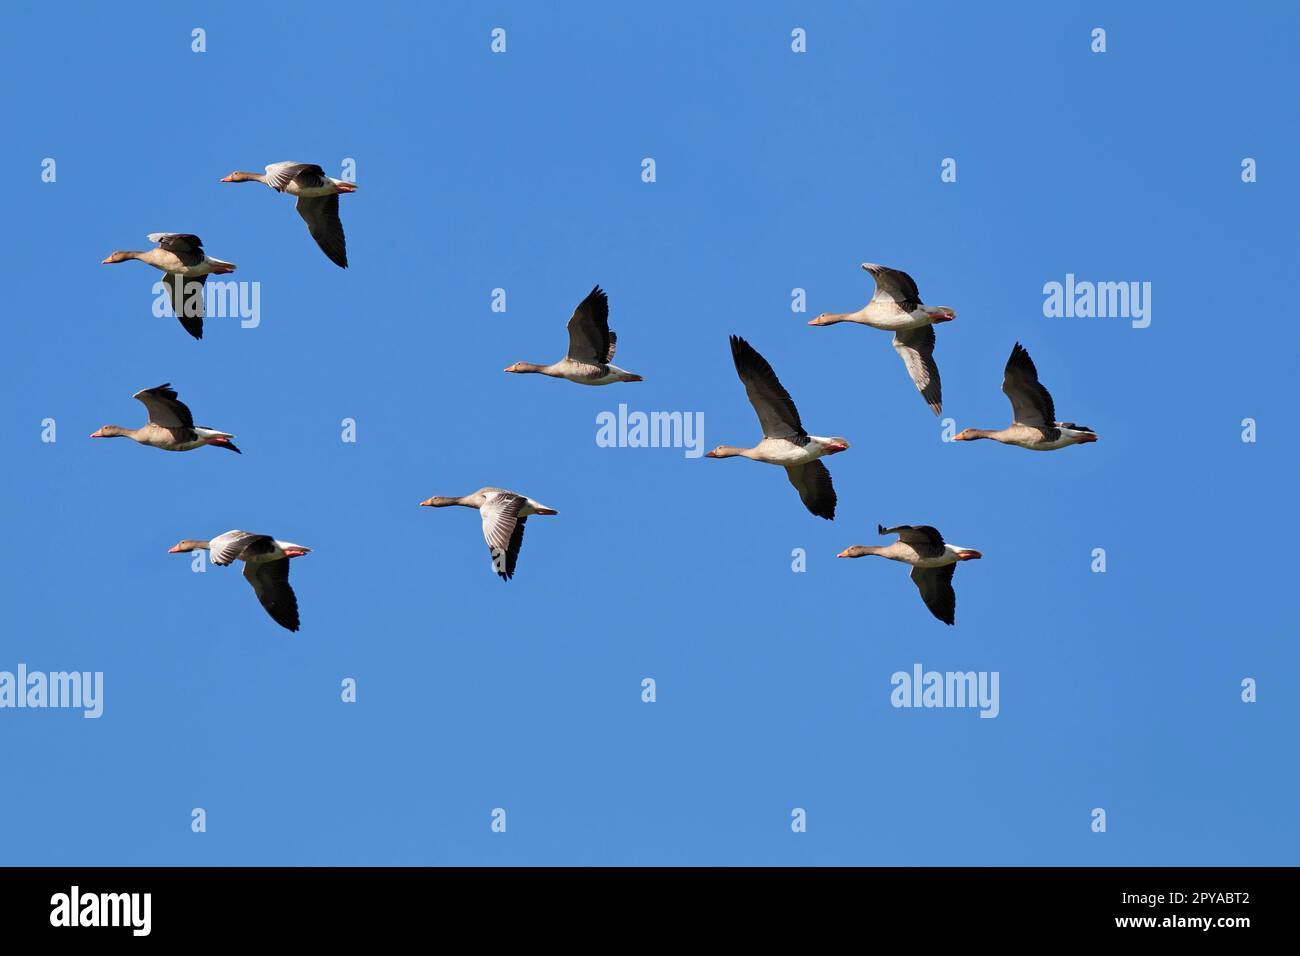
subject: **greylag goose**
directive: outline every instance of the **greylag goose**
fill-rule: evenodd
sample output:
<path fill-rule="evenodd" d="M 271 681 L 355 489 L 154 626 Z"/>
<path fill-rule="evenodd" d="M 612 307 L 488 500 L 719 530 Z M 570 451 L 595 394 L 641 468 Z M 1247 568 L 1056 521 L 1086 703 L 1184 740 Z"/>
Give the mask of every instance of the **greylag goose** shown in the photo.
<path fill-rule="evenodd" d="M 705 456 L 709 458 L 743 457 L 784 467 L 791 484 L 795 487 L 808 510 L 814 515 L 830 520 L 834 518 L 837 498 L 829 471 L 819 458 L 849 449 L 849 443 L 842 437 L 821 437 L 808 434 L 802 425 L 796 406 L 767 361 L 744 339 L 733 335 L 730 340 L 734 364 L 751 404 L 758 416 L 764 437 L 758 445 L 748 448 L 720 445 Z"/>
<path fill-rule="evenodd" d="M 226 566 L 238 559 L 245 561 L 244 576 L 251 585 L 260 603 L 276 623 L 291 631 L 299 631 L 299 614 L 296 596 L 289 582 L 290 559 L 310 553 L 311 549 L 297 544 L 277 540 L 267 535 L 232 530 L 210 540 L 185 539 L 170 549 L 168 553 L 181 553 L 208 549 L 213 565 Z"/>
<path fill-rule="evenodd" d="M 223 178 L 221 182 L 237 183 L 254 181 L 263 183 L 276 190 L 297 197 L 296 210 L 306 223 L 312 237 L 328 258 L 343 269 L 348 267 L 345 236 L 339 213 L 339 194 L 356 192 L 356 184 L 328 177 L 320 165 L 291 162 L 281 162 L 268 165 L 263 173 L 236 171 Z"/>
<path fill-rule="evenodd" d="M 1050 392 L 1039 382 L 1036 368 L 1028 352 L 1017 341 L 1006 364 L 1002 389 L 1009 399 L 1013 410 L 1013 424 L 1001 430 L 965 429 L 954 437 L 954 441 L 967 441 L 985 438 L 1031 450 L 1050 451 L 1076 444 L 1097 442 L 1098 437 L 1091 428 L 1073 423 L 1055 421 L 1054 403 Z"/>
<path fill-rule="evenodd" d="M 874 555 L 912 565 L 911 579 L 915 583 L 926 606 L 937 619 L 948 625 L 954 625 L 956 600 L 952 580 L 958 562 L 981 558 L 982 554 L 977 550 L 946 544 L 938 530 L 931 526 L 900 526 L 888 529 L 878 524 L 878 534 L 899 534 L 898 540 L 884 547 L 854 545 L 838 554 L 838 558 L 853 558 Z"/>
<path fill-rule="evenodd" d="M 642 376 L 627 372 L 611 364 L 616 350 L 616 334 L 609 329 L 608 321 L 609 307 L 606 293 L 596 286 L 575 310 L 567 325 L 569 345 L 566 357 L 558 362 L 545 366 L 524 362 L 517 362 L 503 370 L 512 373 L 538 373 L 586 385 L 597 386 L 620 382 L 642 382 Z"/>
<path fill-rule="evenodd" d="M 202 339 L 204 311 L 203 290 L 208 274 L 223 274 L 235 272 L 236 264 L 206 256 L 198 236 L 191 234 L 167 233 L 151 233 L 146 237 L 152 242 L 157 243 L 157 247 L 146 251 L 115 251 L 102 260 L 102 264 L 115 264 L 135 259 L 161 270 L 170 289 L 174 313 L 187 333 L 197 339 Z"/>
<path fill-rule="evenodd" d="M 940 415 L 942 408 L 940 376 L 933 355 L 935 344 L 934 324 L 953 320 L 957 314 L 952 308 L 926 306 L 922 304 L 916 283 L 907 273 L 873 263 L 863 263 L 862 268 L 873 275 L 877 286 L 874 296 L 861 310 L 851 313 L 822 313 L 809 321 L 809 325 L 820 326 L 846 322 L 853 322 L 896 333 L 892 344 L 904 362 L 908 374 L 935 415 Z"/>
<path fill-rule="evenodd" d="M 149 414 L 148 422 L 139 428 L 131 429 L 116 425 L 104 425 L 89 436 L 93 438 L 127 437 L 139 443 L 164 450 L 182 452 L 210 445 L 241 453 L 232 442 L 233 434 L 194 424 L 190 409 L 178 399 L 178 394 L 168 382 L 159 386 L 137 392 L 132 396 L 143 403 Z"/>
<path fill-rule="evenodd" d="M 523 539 L 526 518 L 531 515 L 557 515 L 559 512 L 525 496 L 501 488 L 485 487 L 469 495 L 458 497 L 433 497 L 421 502 L 421 506 L 436 507 L 463 506 L 478 509 L 481 516 L 483 534 L 491 553 L 493 569 L 503 580 L 512 579 Z"/>

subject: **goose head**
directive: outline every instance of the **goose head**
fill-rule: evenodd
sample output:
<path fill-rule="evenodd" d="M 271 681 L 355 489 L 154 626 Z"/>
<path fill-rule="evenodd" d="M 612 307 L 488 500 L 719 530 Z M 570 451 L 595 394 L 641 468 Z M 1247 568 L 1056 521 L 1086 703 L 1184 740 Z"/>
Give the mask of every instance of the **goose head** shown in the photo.
<path fill-rule="evenodd" d="M 131 251 L 115 251 L 102 260 L 101 264 L 114 264 L 123 262 L 135 258 L 137 254 Z"/>
<path fill-rule="evenodd" d="M 837 558 L 857 558 L 870 555 L 875 554 L 877 549 L 870 546 L 855 545 L 848 548 L 837 554 Z"/>
<path fill-rule="evenodd" d="M 737 447 L 724 445 L 720 445 L 704 455 L 704 457 L 718 459 L 742 456 L 746 450 Z"/>
<path fill-rule="evenodd" d="M 190 552 L 198 550 L 207 550 L 209 547 L 209 542 L 195 539 L 185 539 L 169 549 L 168 553 L 181 553 Z"/>

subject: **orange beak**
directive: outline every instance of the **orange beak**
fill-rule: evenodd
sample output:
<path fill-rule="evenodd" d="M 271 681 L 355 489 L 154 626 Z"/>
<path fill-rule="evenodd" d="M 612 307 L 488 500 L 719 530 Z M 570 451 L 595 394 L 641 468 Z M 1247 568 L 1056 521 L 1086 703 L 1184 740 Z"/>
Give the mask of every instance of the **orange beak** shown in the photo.
<path fill-rule="evenodd" d="M 174 547 L 168 549 L 168 553 L 181 553 L 181 549 L 177 546 L 172 546 Z"/>
<path fill-rule="evenodd" d="M 232 175 L 229 175 L 224 177 L 219 181 L 224 183 L 229 182 L 233 182 L 235 181 Z"/>
<path fill-rule="evenodd" d="M 433 498 L 431 498 L 420 502 L 420 506 L 432 506 L 433 502 Z"/>
<path fill-rule="evenodd" d="M 963 551 L 959 551 L 957 555 L 959 560 L 966 560 L 979 559 L 983 557 L 982 553 L 976 550 L 965 550 Z"/>
<path fill-rule="evenodd" d="M 356 186 L 348 183 L 339 183 L 335 185 L 337 190 L 340 194 L 345 193 L 352 193 L 356 191 Z"/>

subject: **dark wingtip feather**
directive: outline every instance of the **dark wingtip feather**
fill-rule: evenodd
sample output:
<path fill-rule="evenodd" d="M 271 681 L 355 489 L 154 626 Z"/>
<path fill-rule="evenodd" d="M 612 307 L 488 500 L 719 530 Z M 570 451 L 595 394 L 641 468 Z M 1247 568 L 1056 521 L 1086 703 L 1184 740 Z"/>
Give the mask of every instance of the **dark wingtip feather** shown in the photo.
<path fill-rule="evenodd" d="M 738 372 L 745 368 L 753 368 L 758 367 L 757 362 L 762 360 L 761 356 L 745 338 L 735 335 L 730 335 L 730 344 L 733 360 Z"/>
<path fill-rule="evenodd" d="M 1036 378 L 1036 370 L 1032 360 L 1026 348 L 1020 343 L 1016 341 L 1008 360 L 1008 365 L 1013 365 L 1033 370 Z"/>

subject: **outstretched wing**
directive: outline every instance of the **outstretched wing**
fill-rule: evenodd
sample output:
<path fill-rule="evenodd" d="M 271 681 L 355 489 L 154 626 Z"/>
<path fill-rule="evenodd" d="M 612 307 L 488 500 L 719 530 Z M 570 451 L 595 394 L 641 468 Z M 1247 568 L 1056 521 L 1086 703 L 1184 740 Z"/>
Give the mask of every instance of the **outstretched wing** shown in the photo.
<path fill-rule="evenodd" d="M 873 263 L 864 263 L 863 268 L 875 278 L 877 289 L 871 301 L 881 303 L 891 303 L 906 312 L 914 311 L 921 303 L 918 287 L 910 275 L 904 272 Z"/>
<path fill-rule="evenodd" d="M 567 324 L 569 338 L 568 359 L 585 364 L 602 364 L 608 362 L 614 351 L 614 337 L 608 327 L 608 300 L 605 292 L 597 285 L 578 306 Z"/>
<path fill-rule="evenodd" d="M 1039 382 L 1036 368 L 1026 349 L 1017 341 L 1006 364 L 1002 389 L 1012 403 L 1014 423 L 1040 428 L 1052 428 L 1055 423 L 1055 412 L 1053 399 L 1047 389 Z"/>
<path fill-rule="evenodd" d="M 925 604 L 934 616 L 945 624 L 953 625 L 955 621 L 955 593 L 952 582 L 957 565 L 953 563 L 937 568 L 912 568 L 911 579 L 916 585 Z"/>
<path fill-rule="evenodd" d="M 175 273 L 164 273 L 162 280 L 169 288 L 174 313 L 187 333 L 197 339 L 202 339 L 204 311 L 204 291 L 207 275 L 193 276 L 186 277 Z"/>
<path fill-rule="evenodd" d="M 816 459 L 806 464 L 786 467 L 787 474 L 791 483 L 798 491 L 802 501 L 813 515 L 829 520 L 834 520 L 837 498 L 829 471 L 821 460 Z"/>
<path fill-rule="evenodd" d="M 893 346 L 903 360 L 910 377 L 935 415 L 939 415 L 942 409 L 941 386 L 939 372 L 933 356 L 936 339 L 936 334 L 933 325 L 928 324 L 915 329 L 897 332 L 893 340 Z"/>
<path fill-rule="evenodd" d="M 296 596 L 289 582 L 290 558 L 283 558 L 269 561 L 246 563 L 243 574 L 252 586 L 260 603 L 276 623 L 291 631 L 298 631 L 300 622 Z"/>
<path fill-rule="evenodd" d="M 296 180 L 300 186 L 309 188 L 324 186 L 327 180 L 323 169 L 320 165 L 292 162 L 281 162 L 266 166 L 265 183 L 278 191 L 284 191 L 290 183 Z"/>
<path fill-rule="evenodd" d="M 213 564 L 221 566 L 228 565 L 239 558 L 271 553 L 274 549 L 274 539 L 267 535 L 255 534 L 239 530 L 231 530 L 209 541 L 210 558 Z"/>
<path fill-rule="evenodd" d="M 342 268 L 348 268 L 345 236 L 339 213 L 339 197 L 336 192 L 322 197 L 299 197 L 296 204 L 296 209 L 307 225 L 311 235 L 321 249 L 331 261 Z"/>
<path fill-rule="evenodd" d="M 147 410 L 150 422 L 165 428 L 173 429 L 180 428 L 193 428 L 194 422 L 189 408 L 178 400 L 178 394 L 168 382 L 159 386 L 137 392 L 133 397 L 143 403 Z"/>
<path fill-rule="evenodd" d="M 798 411 L 792 399 L 777 377 L 769 363 L 744 339 L 733 335 L 730 340 L 734 363 L 738 374 L 746 389 L 747 395 L 758 416 L 764 436 L 770 438 L 789 438 L 802 437 L 807 434 L 802 425 Z"/>
<path fill-rule="evenodd" d="M 483 533 L 493 561 L 493 570 L 504 580 L 509 580 L 513 575 L 522 541 L 524 519 L 518 513 L 525 500 L 522 496 L 507 494 L 496 494 L 480 508 Z"/>
<path fill-rule="evenodd" d="M 882 535 L 891 534 L 898 534 L 901 541 L 911 546 L 921 557 L 938 557 L 944 553 L 944 539 L 938 530 L 932 526 L 912 526 L 908 525 L 886 528 L 882 525 L 878 525 L 878 533 Z"/>

